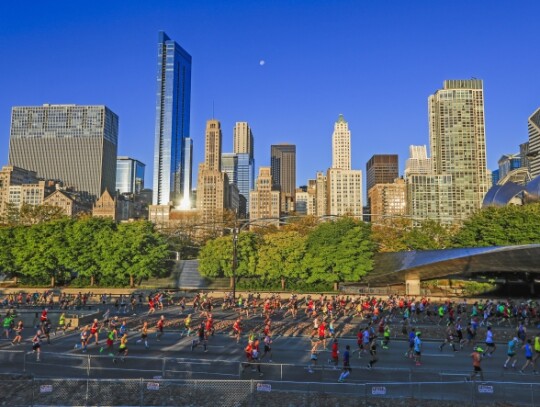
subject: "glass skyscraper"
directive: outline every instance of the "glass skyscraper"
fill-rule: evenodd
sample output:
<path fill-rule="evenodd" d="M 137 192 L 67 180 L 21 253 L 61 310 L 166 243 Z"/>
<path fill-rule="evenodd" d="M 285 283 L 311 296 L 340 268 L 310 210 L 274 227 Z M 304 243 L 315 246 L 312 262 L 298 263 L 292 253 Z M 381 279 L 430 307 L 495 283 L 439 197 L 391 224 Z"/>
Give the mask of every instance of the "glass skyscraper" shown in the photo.
<path fill-rule="evenodd" d="M 119 156 L 117 159 L 116 186 L 116 190 L 120 193 L 139 194 L 144 188 L 145 164 L 135 159 L 129 157 Z"/>
<path fill-rule="evenodd" d="M 249 209 L 249 201 L 250 191 L 254 189 L 254 172 L 255 168 L 253 158 L 251 158 L 249 153 L 222 153 L 222 171 L 228 174 L 229 183 L 234 184 L 238 187 L 240 198 L 238 215 L 241 217 L 247 217 Z"/>
<path fill-rule="evenodd" d="M 190 137 L 190 107 L 191 85 L 191 68 L 192 58 L 185 50 L 163 32 L 159 32 L 158 45 L 158 60 L 155 137 L 153 199 L 153 205 L 166 205 L 170 203 L 174 206 L 187 209 L 191 207 L 190 196 L 192 181 L 192 141 Z"/>

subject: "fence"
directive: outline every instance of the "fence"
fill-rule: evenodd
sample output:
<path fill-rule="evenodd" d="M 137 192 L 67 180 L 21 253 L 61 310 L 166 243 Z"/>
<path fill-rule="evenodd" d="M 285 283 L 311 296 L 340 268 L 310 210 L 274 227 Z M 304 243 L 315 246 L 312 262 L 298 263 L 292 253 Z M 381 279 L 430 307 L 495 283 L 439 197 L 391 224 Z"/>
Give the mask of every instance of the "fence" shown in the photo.
<path fill-rule="evenodd" d="M 447 383 L 368 383 L 362 384 L 315 382 L 282 382 L 251 380 L 181 380 L 145 379 L 64 379 L 38 379 L 0 380 L 0 396 L 12 406 L 56 406 L 60 405 L 87 406 L 107 405 L 112 406 L 176 406 L 180 405 L 201 406 L 257 406 L 280 405 L 310 406 L 315 405 L 388 405 L 391 399 L 412 399 L 415 406 L 432 406 L 435 399 L 439 407 L 462 405 L 492 405 L 503 402 L 505 406 L 540 406 L 540 385 L 502 382 L 470 383 L 451 382 Z"/>

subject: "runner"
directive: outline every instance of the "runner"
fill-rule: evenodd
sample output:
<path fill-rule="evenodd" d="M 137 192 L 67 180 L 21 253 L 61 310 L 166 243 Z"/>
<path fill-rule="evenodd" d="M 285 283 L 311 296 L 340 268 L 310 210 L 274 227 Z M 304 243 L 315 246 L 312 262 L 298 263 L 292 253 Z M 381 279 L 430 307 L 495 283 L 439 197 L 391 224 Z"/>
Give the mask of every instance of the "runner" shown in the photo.
<path fill-rule="evenodd" d="M 65 313 L 62 313 L 59 318 L 58 326 L 56 330 L 55 331 L 55 336 L 59 328 L 60 329 L 62 330 L 64 335 L 65 335 L 66 331 L 66 324 L 65 317 Z"/>
<path fill-rule="evenodd" d="M 513 368 L 515 368 L 517 362 L 516 353 L 516 349 L 518 342 L 519 341 L 517 337 L 512 338 L 508 343 L 507 355 L 508 357 L 505 362 L 503 366 L 504 369 L 506 369 L 509 362 L 513 360 L 512 367 Z"/>
<path fill-rule="evenodd" d="M 145 320 L 141 329 L 141 338 L 135 342 L 137 343 L 144 342 L 145 348 L 148 349 L 149 349 L 148 340 L 148 322 L 146 321 Z"/>
<path fill-rule="evenodd" d="M 318 329 L 318 334 L 319 342 L 320 340 L 323 344 L 323 348 L 325 351 L 327 347 L 325 346 L 327 345 L 326 340 L 326 334 L 327 336 L 326 329 L 326 323 L 323 321 L 322 321 Z"/>
<path fill-rule="evenodd" d="M 95 344 L 96 346 L 99 345 L 98 335 L 99 327 L 98 323 L 98 319 L 94 319 L 90 329 L 90 336 L 88 340 L 91 341 L 89 340 L 93 337 L 95 340 Z"/>
<path fill-rule="evenodd" d="M 86 326 L 81 330 L 80 337 L 80 349 L 81 347 L 83 353 L 86 353 L 87 351 L 87 344 L 89 339 L 88 326 Z"/>
<path fill-rule="evenodd" d="M 39 362 L 40 360 L 41 344 L 41 334 L 42 334 L 41 330 L 38 330 L 32 340 L 32 353 L 36 353 L 36 361 Z"/>
<path fill-rule="evenodd" d="M 370 344 L 370 351 L 371 359 L 368 364 L 367 367 L 368 369 L 372 369 L 374 364 L 378 361 L 377 352 L 377 342 L 375 338 L 373 338 Z"/>
<path fill-rule="evenodd" d="M 535 367 L 533 360 L 533 352 L 532 343 L 531 339 L 527 339 L 526 343 L 523 345 L 522 349 L 524 349 L 525 353 L 525 357 L 526 361 L 522 368 L 518 371 L 520 372 L 518 373 L 525 374 L 525 369 L 530 365 L 532 366 L 533 370 L 533 374 L 538 374 Z"/>
<path fill-rule="evenodd" d="M 466 377 L 466 380 L 469 381 L 475 379 L 476 375 L 479 374 L 482 381 L 484 380 L 483 372 L 482 371 L 481 364 L 483 349 L 480 347 L 476 347 L 473 352 L 469 355 L 472 357 L 473 369 L 473 371 L 470 377 Z"/>
<path fill-rule="evenodd" d="M 16 334 L 12 342 L 10 343 L 13 345 L 20 344 L 22 339 L 22 334 L 24 327 L 22 319 L 21 321 L 20 319 L 15 329 L 15 334 Z"/>
<path fill-rule="evenodd" d="M 454 352 L 457 352 L 453 342 L 454 338 L 453 326 L 450 322 L 446 329 L 445 334 L 445 338 L 443 342 L 439 347 L 440 352 L 442 352 L 443 348 L 446 344 L 449 344 Z"/>
<path fill-rule="evenodd" d="M 3 322 L 3 326 L 4 332 L 6 339 L 10 339 L 10 334 L 12 329 L 13 323 L 13 317 L 8 313 L 4 319 Z"/>
<path fill-rule="evenodd" d="M 115 327 L 111 327 L 113 328 L 109 328 L 109 333 L 108 331 L 107 337 L 106 344 L 109 356 L 114 356 L 113 349 L 115 339 L 117 339 L 117 332 Z M 102 346 L 100 349 L 100 353 L 102 353 L 104 349 Z"/>
<path fill-rule="evenodd" d="M 492 355 L 496 349 L 496 346 L 494 340 L 494 335 L 492 331 L 491 326 L 488 326 L 487 329 L 485 342 L 488 349 L 489 349 L 489 354 L 486 350 L 486 354 L 488 357 L 492 357 Z"/>
<path fill-rule="evenodd" d="M 269 363 L 272 363 L 272 352 L 271 345 L 273 341 L 272 340 L 269 332 L 267 332 L 263 340 L 264 344 L 264 352 L 262 356 L 261 357 L 261 361 L 268 353 L 270 358 L 269 361 L 268 359 Z"/>
<path fill-rule="evenodd" d="M 346 349 L 343 355 L 343 369 L 341 374 L 338 380 L 338 382 L 343 383 L 347 377 L 348 377 L 352 370 L 350 366 L 350 346 L 346 344 Z"/>
<path fill-rule="evenodd" d="M 413 358 L 414 352 L 414 345 L 416 336 L 415 329 L 416 328 L 412 327 L 410 332 L 408 336 L 409 347 L 407 351 L 405 353 L 405 357 L 409 357 L 411 359 Z"/>
<path fill-rule="evenodd" d="M 337 338 L 333 340 L 333 341 L 331 349 L 331 359 L 328 360 L 328 364 L 333 364 L 333 369 L 336 370 L 339 364 L 339 346 Z"/>
<path fill-rule="evenodd" d="M 43 327 L 43 334 L 44 334 L 47 341 L 47 344 L 50 344 L 50 337 L 51 327 L 52 329 L 51 321 L 48 319 L 44 322 Z"/>
<path fill-rule="evenodd" d="M 233 325 L 233 334 L 236 339 L 237 344 L 238 344 L 240 340 L 242 328 L 241 317 L 240 315 Z"/>
<path fill-rule="evenodd" d="M 159 320 L 158 319 L 157 325 L 156 327 L 158 332 L 157 333 L 156 338 L 157 336 L 157 341 L 161 341 L 160 340 L 163 335 L 165 316 L 163 315 L 162 314 Z"/>
<path fill-rule="evenodd" d="M 121 361 L 125 363 L 125 358 L 128 354 L 127 341 L 128 343 L 128 337 L 127 333 L 124 333 L 120 339 L 120 343 L 118 351 L 116 357 L 113 358 L 113 363 L 117 363 L 117 356 L 118 358 L 121 354 Z"/>
<path fill-rule="evenodd" d="M 189 336 L 191 333 L 191 324 L 192 320 L 191 315 L 193 314 L 188 314 L 186 318 L 184 320 L 184 328 L 181 333 L 180 336 L 181 339 L 184 335 Z"/>
<path fill-rule="evenodd" d="M 414 341 L 414 357 L 416 366 L 421 366 L 421 353 L 422 345 L 421 336 L 421 332 L 417 331 L 416 334 Z"/>
<path fill-rule="evenodd" d="M 205 325 L 202 321 L 197 331 L 198 337 L 198 339 L 194 339 L 192 340 L 191 351 L 192 351 L 199 345 L 203 345 L 204 351 L 205 352 L 207 352 L 207 338 L 205 330 Z"/>
<path fill-rule="evenodd" d="M 313 368 L 317 366 L 318 354 L 318 347 L 320 342 L 317 340 L 313 340 L 312 338 L 311 342 L 312 346 L 311 349 L 310 360 L 310 364 L 308 367 L 308 373 L 314 373 Z"/>
<path fill-rule="evenodd" d="M 384 326 L 383 339 L 381 342 L 382 348 L 386 350 L 387 349 L 389 349 L 388 344 L 390 340 L 390 328 L 388 324 Z"/>

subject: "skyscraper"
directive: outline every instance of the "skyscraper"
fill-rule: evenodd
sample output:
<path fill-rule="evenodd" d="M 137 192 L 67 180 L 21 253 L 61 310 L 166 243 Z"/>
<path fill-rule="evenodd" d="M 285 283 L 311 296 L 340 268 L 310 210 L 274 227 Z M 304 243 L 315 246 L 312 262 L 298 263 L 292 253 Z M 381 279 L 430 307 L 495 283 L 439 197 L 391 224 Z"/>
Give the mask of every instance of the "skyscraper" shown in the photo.
<path fill-rule="evenodd" d="M 138 195 L 144 188 L 145 164 L 133 158 L 123 156 L 119 156 L 117 159 L 116 186 L 116 191 L 122 194 L 125 193 Z"/>
<path fill-rule="evenodd" d="M 348 124 L 345 120 L 342 114 L 340 114 L 334 126 L 334 131 L 332 137 L 332 168 L 347 170 L 351 170 L 351 134 L 348 127 Z"/>
<path fill-rule="evenodd" d="M 368 191 L 377 184 L 385 184 L 392 183 L 399 176 L 398 159 L 398 154 L 378 154 L 372 156 L 366 164 L 366 174 L 367 184 L 366 186 Z"/>
<path fill-rule="evenodd" d="M 280 144 L 271 146 L 271 171 L 273 184 L 273 188 L 280 190 L 281 194 L 281 201 L 282 211 L 287 213 L 291 211 L 295 199 L 296 183 L 296 146 L 291 144 Z"/>
<path fill-rule="evenodd" d="M 66 187 L 73 187 L 82 192 L 88 193 L 90 197 L 97 199 L 107 189 L 114 193 L 116 184 L 116 168 L 118 129 L 118 116 L 105 106 L 56 105 L 44 104 L 43 106 L 23 107 L 14 107 L 12 111 L 9 154 L 9 164 L 15 166 L 36 172 L 38 177 L 53 180 L 61 180 Z"/>
<path fill-rule="evenodd" d="M 273 181 L 270 167 L 260 167 L 258 177 L 256 181 L 256 185 L 254 190 L 250 192 L 250 213 L 249 211 L 250 220 L 268 218 L 279 218 L 280 214 L 280 191 L 272 188 Z M 270 224 L 279 225 L 279 220 L 275 219 L 275 220 L 266 221 L 265 224 Z M 253 226 L 262 225 L 259 223 Z"/>
<path fill-rule="evenodd" d="M 387 218 L 406 215 L 406 185 L 403 179 L 397 178 L 391 183 L 378 183 L 369 189 L 368 195 L 370 204 L 370 219 L 372 223 L 378 222 Z"/>
<path fill-rule="evenodd" d="M 235 126 L 233 130 L 233 153 L 247 153 L 252 160 L 254 157 L 254 142 L 252 130 L 247 122 L 236 122 Z"/>
<path fill-rule="evenodd" d="M 212 119 L 207 121 L 205 137 L 205 161 L 199 165 L 197 188 L 197 208 L 201 213 L 203 222 L 222 222 L 224 210 L 229 206 L 229 183 L 227 174 L 221 171 L 221 156 L 222 134 L 219 120 Z"/>
<path fill-rule="evenodd" d="M 158 42 L 158 57 L 155 136 L 153 197 L 153 205 L 166 205 L 170 203 L 184 209 L 189 209 L 192 178 L 192 140 L 190 136 L 190 107 L 191 85 L 191 68 L 192 58 L 182 47 L 168 37 L 164 32 L 160 32 Z"/>
<path fill-rule="evenodd" d="M 528 164 L 530 169 L 531 177 L 534 178 L 540 175 L 540 107 L 528 118 L 528 128 L 529 142 L 528 149 L 527 153 L 529 154 L 528 159 Z"/>
<path fill-rule="evenodd" d="M 453 213 L 455 223 L 464 220 L 481 207 L 485 195 L 492 181 L 488 179 L 488 172 L 486 162 L 486 146 L 484 116 L 484 108 L 483 85 L 482 80 L 474 79 L 471 80 L 446 80 L 442 89 L 429 97 L 429 120 L 431 156 L 434 174 L 438 176 L 445 175 L 451 176 L 453 201 L 446 203 L 450 208 L 441 208 L 442 212 Z"/>
<path fill-rule="evenodd" d="M 341 113 L 334 125 L 334 131 L 332 137 L 332 145 L 333 167 L 327 170 L 327 214 L 340 216 L 345 215 L 356 216 L 360 217 L 363 215 L 362 192 L 362 174 L 361 170 L 351 170 L 351 134 L 349 130 L 348 125 Z"/>
<path fill-rule="evenodd" d="M 404 174 L 404 178 L 407 179 L 410 174 L 432 174 L 432 169 L 431 160 L 427 154 L 427 149 L 425 145 L 419 146 L 411 145 L 409 148 L 409 157 L 406 161 L 406 164 Z"/>

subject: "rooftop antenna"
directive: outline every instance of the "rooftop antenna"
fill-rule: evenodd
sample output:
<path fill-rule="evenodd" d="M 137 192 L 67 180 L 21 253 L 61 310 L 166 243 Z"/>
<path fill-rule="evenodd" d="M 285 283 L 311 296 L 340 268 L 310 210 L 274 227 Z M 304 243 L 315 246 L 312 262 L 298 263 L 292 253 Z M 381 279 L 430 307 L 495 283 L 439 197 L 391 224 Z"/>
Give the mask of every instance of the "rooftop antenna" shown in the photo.
<path fill-rule="evenodd" d="M 212 102 L 212 119 L 216 118 L 215 117 L 214 110 L 214 99 Z"/>

